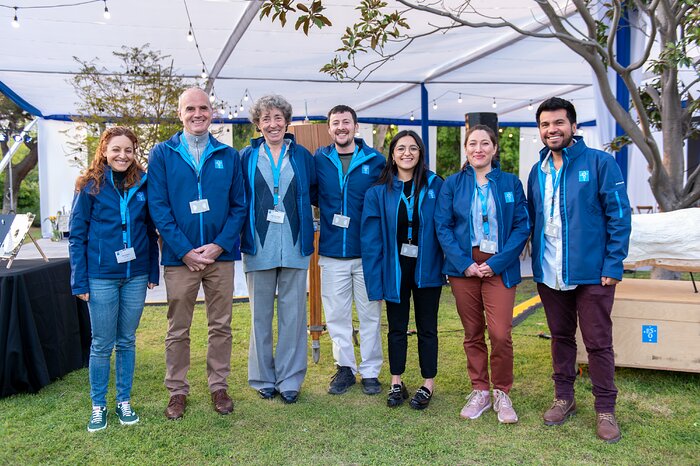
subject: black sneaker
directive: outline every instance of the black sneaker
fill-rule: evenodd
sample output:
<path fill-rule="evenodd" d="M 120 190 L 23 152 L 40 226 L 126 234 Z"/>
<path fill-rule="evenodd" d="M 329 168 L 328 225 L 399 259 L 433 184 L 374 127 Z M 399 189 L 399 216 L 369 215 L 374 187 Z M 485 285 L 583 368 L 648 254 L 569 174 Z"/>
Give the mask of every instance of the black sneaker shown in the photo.
<path fill-rule="evenodd" d="M 327 393 L 336 395 L 345 393 L 350 387 L 356 383 L 356 380 L 351 368 L 347 366 L 338 366 L 338 369 L 336 373 L 332 378 Z"/>
<path fill-rule="evenodd" d="M 375 395 L 381 393 L 382 388 L 381 384 L 377 378 L 362 378 L 361 382 L 362 384 L 362 390 L 364 394 L 369 395 Z"/>
<path fill-rule="evenodd" d="M 387 402 L 387 406 L 392 408 L 400 406 L 409 395 L 407 390 L 403 382 L 400 384 L 393 384 L 388 394 Z"/>
<path fill-rule="evenodd" d="M 410 401 L 410 406 L 414 409 L 421 410 L 427 408 L 429 404 L 432 397 L 432 392 L 424 386 L 421 386 L 417 391 L 414 396 Z"/>

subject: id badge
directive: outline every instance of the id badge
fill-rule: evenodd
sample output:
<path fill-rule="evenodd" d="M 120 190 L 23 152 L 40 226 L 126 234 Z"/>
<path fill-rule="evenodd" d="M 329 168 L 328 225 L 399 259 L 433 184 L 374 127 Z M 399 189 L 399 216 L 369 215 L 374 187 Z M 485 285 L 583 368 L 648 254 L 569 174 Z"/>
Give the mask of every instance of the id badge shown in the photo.
<path fill-rule="evenodd" d="M 495 254 L 497 249 L 497 243 L 494 241 L 487 240 L 482 238 L 479 248 L 481 252 L 491 254 Z"/>
<path fill-rule="evenodd" d="M 401 249 L 400 254 L 407 257 L 411 257 L 416 258 L 418 254 L 418 246 L 413 244 L 403 243 Z"/>
<path fill-rule="evenodd" d="M 545 227 L 545 235 L 552 238 L 559 238 L 559 226 L 553 223 L 549 222 L 548 222 Z"/>
<path fill-rule="evenodd" d="M 197 214 L 206 212 L 210 210 L 209 208 L 208 201 L 207 199 L 202 199 L 200 200 L 196 200 L 189 203 L 192 215 L 193 214 Z"/>
<path fill-rule="evenodd" d="M 334 214 L 333 218 L 332 225 L 342 228 L 347 228 L 349 227 L 350 217 L 339 214 Z"/>
<path fill-rule="evenodd" d="M 116 259 L 119 264 L 131 261 L 136 259 L 134 248 L 130 247 L 131 248 L 126 248 L 121 250 L 115 251 Z"/>
<path fill-rule="evenodd" d="M 285 213 L 282 211 L 278 211 L 273 209 L 269 209 L 267 215 L 267 221 L 274 223 L 280 224 L 284 223 Z"/>

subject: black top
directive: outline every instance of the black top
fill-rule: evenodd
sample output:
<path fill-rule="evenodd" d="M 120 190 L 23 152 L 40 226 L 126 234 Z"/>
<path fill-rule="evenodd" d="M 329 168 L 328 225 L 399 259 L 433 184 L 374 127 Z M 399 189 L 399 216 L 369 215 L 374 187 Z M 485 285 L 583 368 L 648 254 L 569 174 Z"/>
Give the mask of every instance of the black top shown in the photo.
<path fill-rule="evenodd" d="M 406 204 L 401 200 L 399 204 L 397 219 L 397 242 L 400 251 L 402 243 L 408 243 L 408 229 L 409 225 Z M 414 211 L 412 221 L 413 225 L 412 238 L 412 244 L 418 245 L 420 221 L 418 213 L 418 193 L 414 193 L 415 199 L 413 208 Z M 411 189 L 413 184 L 413 180 L 405 181 L 403 190 L 405 196 L 410 203 Z"/>
<path fill-rule="evenodd" d="M 115 188 L 116 188 L 121 195 L 123 195 L 124 190 L 124 186 L 126 175 L 126 171 L 120 172 L 112 170 L 112 176 Z"/>
<path fill-rule="evenodd" d="M 354 152 L 349 152 L 351 153 L 338 153 L 339 158 L 342 166 L 343 174 L 347 174 Z"/>

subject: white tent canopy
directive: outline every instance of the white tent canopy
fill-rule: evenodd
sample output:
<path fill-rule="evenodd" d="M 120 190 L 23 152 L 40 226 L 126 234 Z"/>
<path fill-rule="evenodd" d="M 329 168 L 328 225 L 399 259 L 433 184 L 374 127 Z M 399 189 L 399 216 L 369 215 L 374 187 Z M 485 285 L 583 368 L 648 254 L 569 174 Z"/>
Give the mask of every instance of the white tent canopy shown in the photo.
<path fill-rule="evenodd" d="M 146 44 L 171 56 L 177 71 L 196 80 L 204 65 L 213 78 L 216 96 L 232 104 L 240 102 L 246 89 L 253 98 L 272 92 L 282 94 L 292 103 L 296 117 L 325 115 L 328 109 L 341 101 L 359 109 L 360 117 L 408 120 L 412 112 L 417 123 L 421 116 L 420 83 L 425 83 L 430 98 L 429 120 L 461 122 L 466 112 L 497 111 L 502 122 L 513 124 L 532 123 L 534 116 L 527 106 L 554 94 L 573 99 L 583 123 L 595 119 L 590 67 L 557 40 L 526 38 L 506 28 L 488 29 L 460 28 L 416 40 L 403 52 L 370 75 L 365 83 L 339 83 L 317 70 L 333 57 L 343 31 L 357 18 L 356 2 L 327 0 L 325 13 L 334 23 L 332 27 L 312 29 L 308 38 L 290 24 L 284 28 L 266 19 L 259 21 L 257 12 L 260 2 L 233 0 L 107 0 L 111 18 L 103 18 L 103 1 L 71 7 L 48 9 L 26 9 L 32 6 L 51 4 L 45 0 L 26 0 L 18 11 L 19 29 L 10 26 L 14 10 L 2 9 L 0 33 L 3 45 L 0 81 L 46 118 L 75 114 L 77 97 L 67 81 L 79 67 L 73 56 L 86 60 L 97 58 L 97 64 L 118 73 L 120 64 L 111 53 L 123 46 L 137 47 Z M 471 3 L 484 14 L 505 17 L 529 30 L 547 23 L 533 0 L 478 1 Z M 413 12 L 409 16 L 412 34 L 426 31 L 440 19 Z M 187 7 L 203 63 L 194 42 L 186 41 L 189 25 Z M 371 53 L 362 58 L 367 63 L 373 59 Z M 495 98 L 499 107 L 491 108 Z M 463 103 L 456 102 L 461 92 Z M 433 99 L 439 107 L 432 109 Z M 580 22 L 575 16 L 571 24 Z"/>

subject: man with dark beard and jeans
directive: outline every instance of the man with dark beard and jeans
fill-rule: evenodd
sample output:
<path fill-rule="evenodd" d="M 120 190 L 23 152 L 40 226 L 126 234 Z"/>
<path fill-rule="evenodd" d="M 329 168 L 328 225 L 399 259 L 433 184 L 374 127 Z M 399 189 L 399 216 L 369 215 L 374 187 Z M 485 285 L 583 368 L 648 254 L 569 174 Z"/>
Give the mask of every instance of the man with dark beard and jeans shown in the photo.
<path fill-rule="evenodd" d="M 314 157 L 318 182 L 318 204 L 321 224 L 319 246 L 322 299 L 327 328 L 333 344 L 333 355 L 338 369 L 331 382 L 328 390 L 329 394 L 343 394 L 356 383 L 355 375 L 358 371 L 362 378 L 362 389 L 365 394 L 378 394 L 381 390 L 378 375 L 383 362 L 380 329 L 381 302 L 368 300 L 363 273 L 360 245 L 360 226 L 365 193 L 376 181 L 386 163 L 383 155 L 367 145 L 362 139 L 354 137 L 358 129 L 356 111 L 345 105 L 336 105 L 328 114 L 329 131 L 333 144 L 318 149 Z M 361 363 L 357 368 L 353 343 L 352 303 L 354 299 L 359 321 Z"/>
<path fill-rule="evenodd" d="M 576 114 L 573 104 L 555 96 L 543 102 L 536 112 L 537 124 L 544 147 L 540 152 L 540 159 L 532 168 L 528 182 L 528 207 L 532 226 L 532 268 L 552 336 L 551 346 L 555 400 L 543 417 L 546 425 L 561 425 L 575 412 L 574 383 L 576 376 L 576 339 L 577 318 L 588 355 L 589 369 L 597 416 L 597 436 L 608 443 L 617 442 L 621 436 L 615 416 L 617 390 L 614 381 L 614 360 L 611 313 L 616 285 L 623 277 L 623 261 L 627 254 L 631 224 L 631 214 L 623 176 L 615 160 L 610 154 L 587 147 L 581 136 L 576 136 Z"/>

